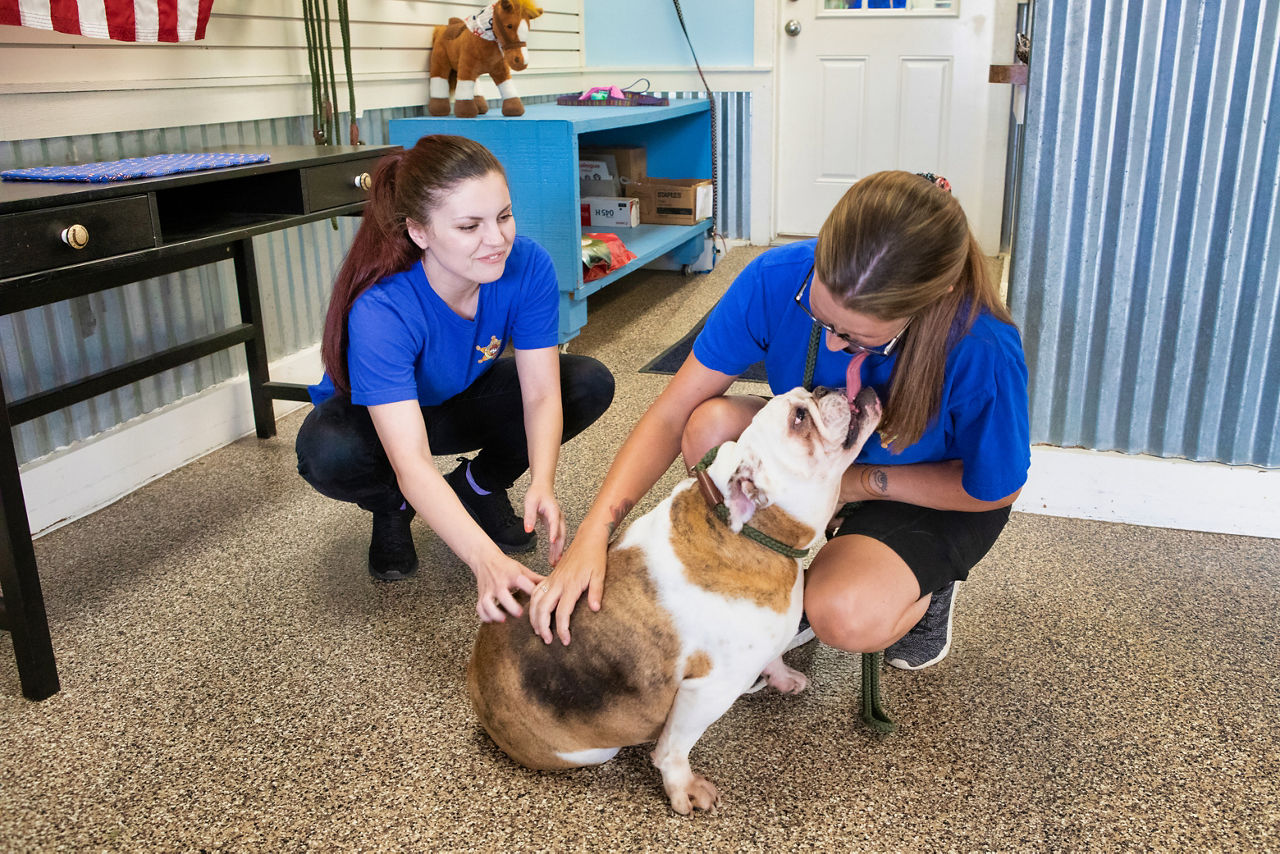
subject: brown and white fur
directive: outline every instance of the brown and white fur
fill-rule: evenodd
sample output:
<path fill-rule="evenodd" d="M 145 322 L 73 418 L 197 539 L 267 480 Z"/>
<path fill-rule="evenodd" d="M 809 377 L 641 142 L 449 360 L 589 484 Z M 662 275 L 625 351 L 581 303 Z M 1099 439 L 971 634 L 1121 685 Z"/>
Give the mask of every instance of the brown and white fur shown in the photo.
<path fill-rule="evenodd" d="M 682 814 L 719 804 L 717 787 L 690 768 L 688 756 L 696 741 L 762 673 L 774 688 L 791 694 L 805 689 L 806 677 L 782 663 L 781 654 L 796 630 L 803 602 L 802 562 L 765 547 L 740 533 L 745 523 L 788 545 L 803 549 L 813 545 L 836 508 L 841 477 L 877 425 L 882 410 L 874 392 L 864 388 L 852 402 L 841 393 L 796 389 L 773 399 L 759 411 L 737 441 L 724 443 L 707 471 L 731 512 L 728 526 L 713 513 L 693 478 L 684 479 L 660 505 L 633 522 L 609 550 L 601 611 L 575 610 L 571 645 L 545 644 L 523 619 L 481 625 L 468 671 L 469 692 L 479 719 L 494 741 L 514 760 L 533 769 L 562 769 L 606 762 L 622 747 L 657 740 L 652 756 L 673 809 Z"/>

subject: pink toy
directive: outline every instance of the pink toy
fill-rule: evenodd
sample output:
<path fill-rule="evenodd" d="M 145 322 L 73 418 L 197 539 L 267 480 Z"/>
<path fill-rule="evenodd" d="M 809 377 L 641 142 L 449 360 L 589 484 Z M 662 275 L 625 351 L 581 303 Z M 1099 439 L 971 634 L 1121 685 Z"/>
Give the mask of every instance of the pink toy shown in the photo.
<path fill-rule="evenodd" d="M 626 100 L 626 95 L 616 86 L 598 86 L 590 89 L 583 93 L 578 100 L 592 100 L 592 94 L 599 92 L 608 92 L 607 97 L 620 100 Z"/>

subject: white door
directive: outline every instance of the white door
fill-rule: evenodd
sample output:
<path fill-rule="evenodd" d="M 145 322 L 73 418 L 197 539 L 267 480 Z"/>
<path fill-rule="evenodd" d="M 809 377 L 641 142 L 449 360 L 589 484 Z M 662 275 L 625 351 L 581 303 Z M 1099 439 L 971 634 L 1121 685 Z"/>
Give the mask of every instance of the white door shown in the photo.
<path fill-rule="evenodd" d="M 1017 0 L 778 0 L 778 117 L 775 164 L 776 234 L 814 235 L 840 196 L 858 178 L 887 168 L 947 176 L 985 250 L 994 255 L 999 250 L 1011 85 L 988 83 L 989 64 L 1012 61 Z M 905 8 L 861 8 L 896 4 Z"/>

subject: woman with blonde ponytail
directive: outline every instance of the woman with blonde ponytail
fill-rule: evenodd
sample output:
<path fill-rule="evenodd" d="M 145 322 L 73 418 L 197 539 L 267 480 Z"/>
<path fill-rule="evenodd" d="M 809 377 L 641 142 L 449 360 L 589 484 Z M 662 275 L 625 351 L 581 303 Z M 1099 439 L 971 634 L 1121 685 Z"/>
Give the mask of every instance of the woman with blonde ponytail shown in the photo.
<path fill-rule="evenodd" d="M 377 167 L 363 219 L 335 282 L 322 338 L 323 379 L 309 390 L 315 407 L 301 426 L 296 444 L 300 474 L 323 495 L 356 504 L 373 515 L 367 569 L 376 580 L 395 581 L 412 575 L 419 565 L 409 522 L 418 514 L 475 573 L 478 587 L 477 613 L 484 621 L 522 614 L 512 591 L 531 592 L 542 577 L 506 555 L 535 548 L 535 524 L 541 519 L 549 534 L 549 561 L 556 563 L 566 541 L 566 525 L 553 489 L 560 446 L 595 421 L 612 402 L 613 376 L 597 360 L 558 353 L 558 287 L 549 253 L 517 233 L 504 169 L 483 145 L 458 136 L 433 135 L 422 138 L 412 149 L 386 156 Z M 531 475 L 521 515 L 514 512 L 506 492 L 526 470 Z M 434 455 L 479 451 L 443 476 L 434 465 Z M 509 345 L 515 357 L 500 358 Z"/>
<path fill-rule="evenodd" d="M 805 613 L 792 647 L 816 636 L 830 645 L 857 653 L 885 650 L 888 664 L 914 670 L 939 662 L 950 650 L 953 591 L 995 542 L 1026 479 L 1030 459 L 1026 367 L 1020 337 L 991 280 L 986 260 L 945 178 L 894 171 L 871 174 L 851 187 L 827 218 L 817 238 L 768 250 L 746 266 L 712 312 L 685 363 L 626 440 L 570 549 L 531 602 L 530 617 L 542 638 L 569 641 L 569 616 L 585 590 L 589 608 L 598 609 L 604 586 L 604 556 L 608 533 L 682 452 L 687 467 L 696 464 L 709 449 L 738 436 L 765 400 L 725 394 L 738 375 L 762 359 L 775 394 L 803 384 L 875 389 L 885 407 L 878 430 L 843 477 L 843 507 L 806 573 Z"/>

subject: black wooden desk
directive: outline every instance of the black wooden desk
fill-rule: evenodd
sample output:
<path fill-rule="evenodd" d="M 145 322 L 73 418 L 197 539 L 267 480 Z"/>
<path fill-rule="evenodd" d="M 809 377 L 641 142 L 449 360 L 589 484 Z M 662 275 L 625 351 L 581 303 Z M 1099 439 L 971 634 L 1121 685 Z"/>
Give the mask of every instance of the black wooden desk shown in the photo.
<path fill-rule="evenodd" d="M 11 633 L 22 692 L 28 699 L 41 700 L 60 690 L 12 435 L 13 426 L 222 350 L 244 344 L 256 430 L 260 438 L 276 435 L 272 399 L 308 400 L 304 385 L 270 382 L 251 237 L 338 215 L 360 213 L 376 160 L 398 147 L 220 146 L 210 151 L 268 152 L 270 162 L 108 184 L 0 182 L 0 316 L 227 259 L 234 261 L 241 322 L 228 329 L 19 400 L 8 401 L 0 385 L 0 626 Z"/>

